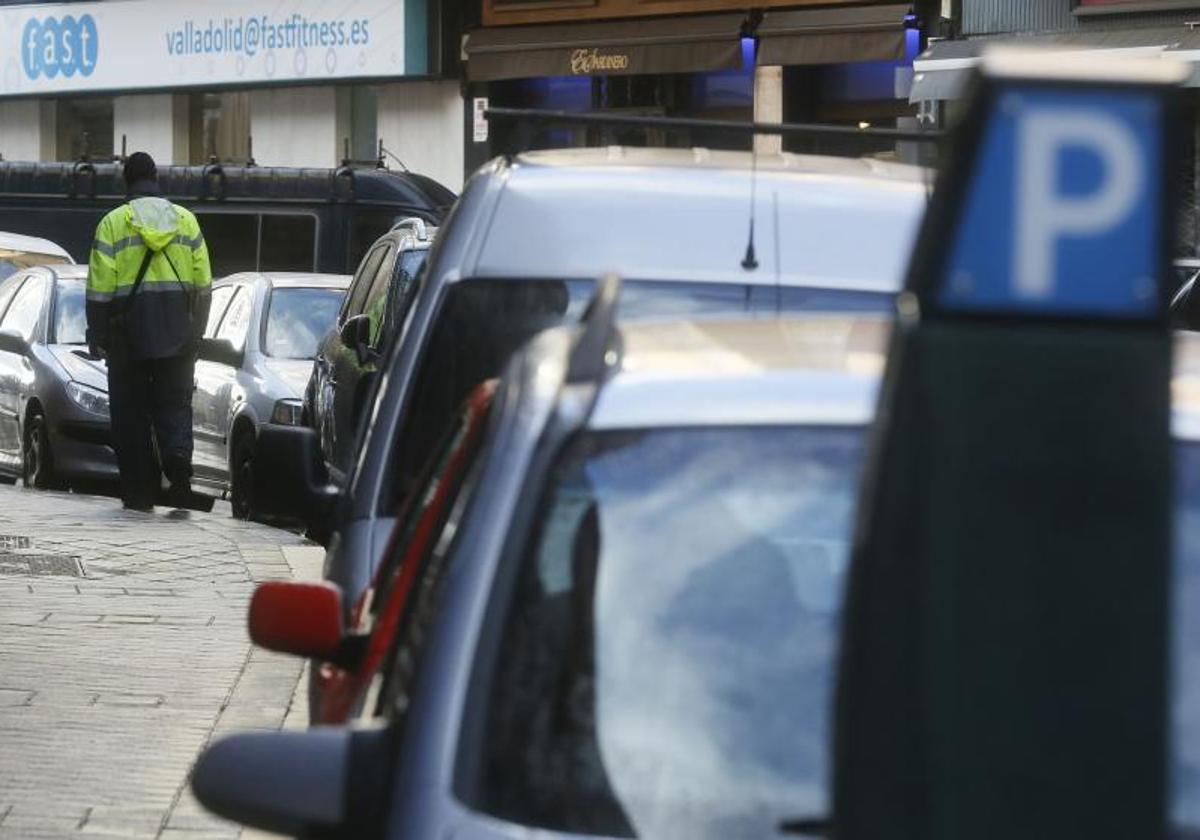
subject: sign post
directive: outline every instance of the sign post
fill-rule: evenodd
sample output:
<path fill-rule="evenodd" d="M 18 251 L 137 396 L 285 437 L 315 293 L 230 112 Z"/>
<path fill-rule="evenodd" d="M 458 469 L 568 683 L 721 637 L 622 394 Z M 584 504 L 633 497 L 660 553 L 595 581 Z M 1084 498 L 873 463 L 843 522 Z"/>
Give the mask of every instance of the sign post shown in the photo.
<path fill-rule="evenodd" d="M 930 207 L 912 263 L 888 367 L 862 501 L 847 598 L 836 712 L 834 824 L 838 840 L 1070 837 L 1162 839 L 1165 835 L 1170 531 L 1170 340 L 1165 309 L 1175 203 L 1172 182 L 1180 124 L 1175 95 L 1184 71 L 1167 62 L 1091 64 L 999 54 L 985 59 L 971 109 Z"/>

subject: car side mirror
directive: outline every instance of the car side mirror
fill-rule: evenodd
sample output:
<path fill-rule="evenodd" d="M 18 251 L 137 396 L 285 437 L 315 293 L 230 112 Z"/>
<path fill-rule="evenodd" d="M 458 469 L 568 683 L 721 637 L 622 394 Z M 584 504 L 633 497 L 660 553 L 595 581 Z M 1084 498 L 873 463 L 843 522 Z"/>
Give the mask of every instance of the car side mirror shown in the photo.
<path fill-rule="evenodd" d="M 251 600 L 248 625 L 251 640 L 261 647 L 278 652 L 325 660 L 335 657 L 342 648 L 344 635 L 341 591 L 336 585 L 325 582 L 269 581 L 258 585 Z"/>
<path fill-rule="evenodd" d="M 371 326 L 370 317 L 364 313 L 345 320 L 341 328 L 340 335 L 343 346 L 353 350 L 360 364 L 366 364 L 371 358 L 370 344 L 371 334 Z"/>
<path fill-rule="evenodd" d="M 198 357 L 199 359 L 240 369 L 243 363 L 244 353 L 233 346 L 229 339 L 203 338 L 200 343 Z"/>
<path fill-rule="evenodd" d="M 315 531 L 320 531 L 331 515 L 340 491 L 331 484 L 325 465 L 316 431 L 306 426 L 287 426 L 268 424 L 260 428 L 255 454 L 254 489 L 256 505 L 263 515 L 301 519 Z"/>
<path fill-rule="evenodd" d="M 8 329 L 0 330 L 0 351 L 5 351 L 20 355 L 28 353 L 30 346 L 29 342 L 22 336 L 14 331 Z"/>
<path fill-rule="evenodd" d="M 365 728 L 319 727 L 302 731 L 247 732 L 235 734 L 216 741 L 199 758 L 192 773 L 191 788 L 200 803 L 217 815 L 250 827 L 288 836 L 315 836 L 362 837 L 377 832 L 386 802 L 394 746 L 390 731 L 383 724 Z"/>

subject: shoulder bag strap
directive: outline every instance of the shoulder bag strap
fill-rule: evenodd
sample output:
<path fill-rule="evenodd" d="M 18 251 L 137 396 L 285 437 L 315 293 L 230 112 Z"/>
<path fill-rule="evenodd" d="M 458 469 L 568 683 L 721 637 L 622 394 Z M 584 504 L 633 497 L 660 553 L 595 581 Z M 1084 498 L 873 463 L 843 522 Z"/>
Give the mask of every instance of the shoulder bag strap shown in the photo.
<path fill-rule="evenodd" d="M 155 253 L 146 245 L 146 253 L 141 264 L 132 289 L 127 299 L 123 308 L 123 314 L 128 315 L 131 310 L 134 299 L 142 286 L 150 264 Z"/>

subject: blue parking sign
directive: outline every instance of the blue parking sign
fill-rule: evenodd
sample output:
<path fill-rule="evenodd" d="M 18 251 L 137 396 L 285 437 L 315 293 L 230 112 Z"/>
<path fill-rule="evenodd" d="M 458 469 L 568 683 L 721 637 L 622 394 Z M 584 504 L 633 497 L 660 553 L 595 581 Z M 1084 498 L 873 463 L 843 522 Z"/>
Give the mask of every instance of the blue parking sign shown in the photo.
<path fill-rule="evenodd" d="M 1145 88 L 1065 89 L 1051 85 L 1010 83 L 997 89 L 983 127 L 976 164 L 965 188 L 956 230 L 935 300 L 941 309 L 966 312 L 1134 319 L 1152 318 L 1162 312 L 1161 276 L 1164 266 L 1163 174 L 1165 103 L 1161 91 Z"/>

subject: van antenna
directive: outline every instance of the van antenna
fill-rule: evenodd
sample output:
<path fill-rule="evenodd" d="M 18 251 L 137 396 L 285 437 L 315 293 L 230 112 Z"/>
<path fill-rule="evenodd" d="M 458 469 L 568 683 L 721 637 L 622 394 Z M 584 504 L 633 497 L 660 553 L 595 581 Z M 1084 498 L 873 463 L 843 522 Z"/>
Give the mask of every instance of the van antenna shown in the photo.
<path fill-rule="evenodd" d="M 752 146 L 752 159 L 751 192 L 749 222 L 749 236 L 746 251 L 741 266 L 748 271 L 756 270 L 759 264 L 756 257 L 755 248 L 756 185 L 757 177 L 757 157 L 758 151 L 757 147 L 756 136 L 752 134 L 751 138 Z"/>
<path fill-rule="evenodd" d="M 774 226 L 774 250 L 776 282 L 776 316 L 780 315 L 782 311 L 782 281 L 781 252 L 781 237 L 779 221 L 779 214 L 778 191 L 774 190 L 772 194 Z"/>
<path fill-rule="evenodd" d="M 122 134 L 121 155 L 121 161 L 124 162 L 127 160 L 127 134 Z"/>

